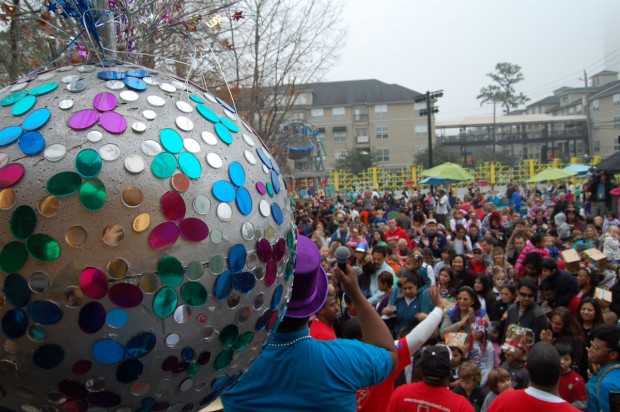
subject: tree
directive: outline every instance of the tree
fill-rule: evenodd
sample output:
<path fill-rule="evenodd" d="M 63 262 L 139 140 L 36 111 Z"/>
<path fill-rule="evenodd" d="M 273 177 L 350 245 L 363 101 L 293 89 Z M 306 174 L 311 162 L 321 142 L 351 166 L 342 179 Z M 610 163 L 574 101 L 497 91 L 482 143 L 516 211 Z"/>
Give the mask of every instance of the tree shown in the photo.
<path fill-rule="evenodd" d="M 366 170 L 375 165 L 376 159 L 376 153 L 358 149 L 352 149 L 344 153 L 340 158 L 336 160 L 335 167 L 336 169 L 348 172 L 353 174 L 357 174 Z"/>
<path fill-rule="evenodd" d="M 495 71 L 486 75 L 493 80 L 494 84 L 481 88 L 480 93 L 477 97 L 481 102 L 481 105 L 490 102 L 501 102 L 505 112 L 509 113 L 511 108 L 515 108 L 531 100 L 521 92 L 517 94 L 514 85 L 524 79 L 524 75 L 521 71 L 521 66 L 505 62 L 495 64 Z"/>
<path fill-rule="evenodd" d="M 220 41 L 229 45 L 230 53 L 221 55 L 224 72 L 229 74 L 230 95 L 226 99 L 233 98 L 241 114 L 274 151 L 280 142 L 273 141 L 280 124 L 290 116 L 293 104 L 310 105 L 311 100 L 302 103 L 300 93 L 304 91 L 299 86 L 319 79 L 334 63 L 343 44 L 344 31 L 340 28 L 343 3 L 339 1 L 321 0 L 299 2 L 295 0 L 241 0 L 236 7 L 244 11 L 245 19 L 236 22 L 231 19 L 222 21 L 223 26 Z"/>
<path fill-rule="evenodd" d="M 435 166 L 439 165 L 443 163 L 450 162 L 461 164 L 462 160 L 461 156 L 456 152 L 448 150 L 446 147 L 440 144 L 436 144 L 438 145 L 433 146 L 433 163 Z M 429 168 L 428 155 L 428 150 L 424 150 L 424 151 L 416 153 L 414 157 L 415 164 L 420 166 L 425 169 Z"/>

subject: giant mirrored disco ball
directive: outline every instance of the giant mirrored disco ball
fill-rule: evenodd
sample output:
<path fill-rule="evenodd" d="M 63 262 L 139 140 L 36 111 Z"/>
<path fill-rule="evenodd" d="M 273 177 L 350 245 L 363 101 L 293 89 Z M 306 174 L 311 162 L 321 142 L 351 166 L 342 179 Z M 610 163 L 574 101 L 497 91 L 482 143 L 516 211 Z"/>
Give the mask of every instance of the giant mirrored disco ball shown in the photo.
<path fill-rule="evenodd" d="M 239 379 L 265 343 L 284 310 L 291 289 L 295 242 L 292 214 L 283 176 L 261 140 L 227 103 L 193 85 L 143 67 L 83 65 L 65 67 L 32 75 L 0 90 L 0 410 L 33 412 L 51 410 L 81 412 L 89 410 L 136 411 L 190 411 L 208 404 Z"/>

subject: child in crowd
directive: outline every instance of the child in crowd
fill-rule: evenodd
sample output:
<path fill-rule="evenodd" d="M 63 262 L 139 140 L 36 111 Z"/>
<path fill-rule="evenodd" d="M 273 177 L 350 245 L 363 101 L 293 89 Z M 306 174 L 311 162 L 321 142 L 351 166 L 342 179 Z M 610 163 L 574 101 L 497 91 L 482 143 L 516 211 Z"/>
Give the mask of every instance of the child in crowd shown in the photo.
<path fill-rule="evenodd" d="M 484 392 L 480 389 L 481 376 L 481 372 L 478 366 L 472 362 L 464 362 L 459 368 L 459 376 L 458 385 L 453 390 L 453 392 L 466 397 L 476 412 L 480 412 L 481 409 L 484 402 L 485 396 Z"/>
<path fill-rule="evenodd" d="M 620 220 L 618 220 L 615 213 L 610 211 L 605 215 L 605 219 L 603 223 L 603 231 L 607 230 L 610 226 L 620 226 Z"/>
<path fill-rule="evenodd" d="M 489 374 L 488 381 L 488 385 L 490 390 L 486 396 L 482 405 L 481 412 L 486 412 L 489 407 L 495 398 L 501 393 L 507 390 L 512 389 L 512 381 L 509 372 L 502 368 L 494 368 Z"/>
<path fill-rule="evenodd" d="M 619 237 L 620 229 L 616 226 L 610 226 L 605 232 L 603 236 L 603 251 L 607 256 L 609 260 L 620 260 L 620 244 Z"/>
<path fill-rule="evenodd" d="M 529 383 L 529 374 L 525 366 L 528 348 L 535 342 L 534 332 L 530 329 L 520 327 L 516 325 L 510 325 L 507 331 L 505 343 L 501 346 L 506 360 L 500 366 L 508 371 L 511 377 L 513 384 L 513 389 L 524 389 L 528 387 Z"/>
<path fill-rule="evenodd" d="M 451 350 L 452 354 L 451 361 L 451 369 L 452 371 L 449 385 L 450 389 L 454 389 L 459 383 L 458 378 L 459 380 L 459 369 L 460 365 L 464 362 L 465 357 L 463 351 L 463 349 L 457 346 L 448 346 Z"/>
<path fill-rule="evenodd" d="M 554 346 L 558 351 L 560 355 L 561 369 L 561 373 L 559 383 L 559 393 L 560 397 L 580 410 L 585 410 L 587 405 L 587 394 L 584 379 L 576 371 L 571 368 L 571 364 L 573 363 L 573 350 L 570 345 L 563 343 L 559 343 Z"/>
<path fill-rule="evenodd" d="M 501 290 L 506 284 L 506 275 L 503 269 L 497 266 L 495 266 L 493 270 L 493 275 L 492 279 L 493 285 L 492 291 L 496 297 L 496 301 L 501 298 Z"/>
<path fill-rule="evenodd" d="M 477 319 L 475 324 L 472 328 L 471 338 L 472 340 L 467 359 L 471 362 L 475 363 L 479 368 L 481 373 L 481 378 L 478 383 L 481 387 L 485 387 L 488 377 L 488 375 L 493 368 L 495 363 L 494 348 L 492 342 L 487 338 L 486 323 L 485 319 Z"/>

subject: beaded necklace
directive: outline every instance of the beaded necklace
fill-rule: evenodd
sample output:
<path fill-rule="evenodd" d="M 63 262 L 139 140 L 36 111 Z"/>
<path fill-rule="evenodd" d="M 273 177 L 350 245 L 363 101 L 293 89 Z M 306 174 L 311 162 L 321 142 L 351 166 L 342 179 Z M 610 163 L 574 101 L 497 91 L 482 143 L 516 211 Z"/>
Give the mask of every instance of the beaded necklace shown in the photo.
<path fill-rule="evenodd" d="M 308 335 L 304 335 L 306 336 L 299 337 L 289 342 L 285 343 L 277 344 L 279 343 L 268 343 L 268 346 L 275 347 L 286 347 L 295 345 L 298 342 L 302 340 L 310 338 L 310 336 Z"/>

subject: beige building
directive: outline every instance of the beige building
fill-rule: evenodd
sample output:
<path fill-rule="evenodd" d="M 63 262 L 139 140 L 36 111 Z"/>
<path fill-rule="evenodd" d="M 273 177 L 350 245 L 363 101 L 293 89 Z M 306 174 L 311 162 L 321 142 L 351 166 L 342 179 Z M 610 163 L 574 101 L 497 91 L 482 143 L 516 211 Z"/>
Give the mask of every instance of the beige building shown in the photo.
<path fill-rule="evenodd" d="M 415 104 L 414 99 L 421 96 L 420 93 L 395 84 L 388 84 L 373 79 L 366 80 L 317 83 L 301 85 L 299 93 L 291 110 L 291 121 L 305 121 L 316 128 L 318 142 L 323 147 L 325 171 L 333 169 L 337 160 L 349 151 L 357 151 L 363 155 L 374 152 L 377 166 L 385 168 L 399 168 L 413 164 L 415 154 L 420 151 L 425 151 L 428 145 L 427 118 L 419 115 L 418 110 L 425 108 L 425 104 Z M 309 166 L 310 158 L 296 160 L 293 169 L 297 176 L 313 172 Z"/>

